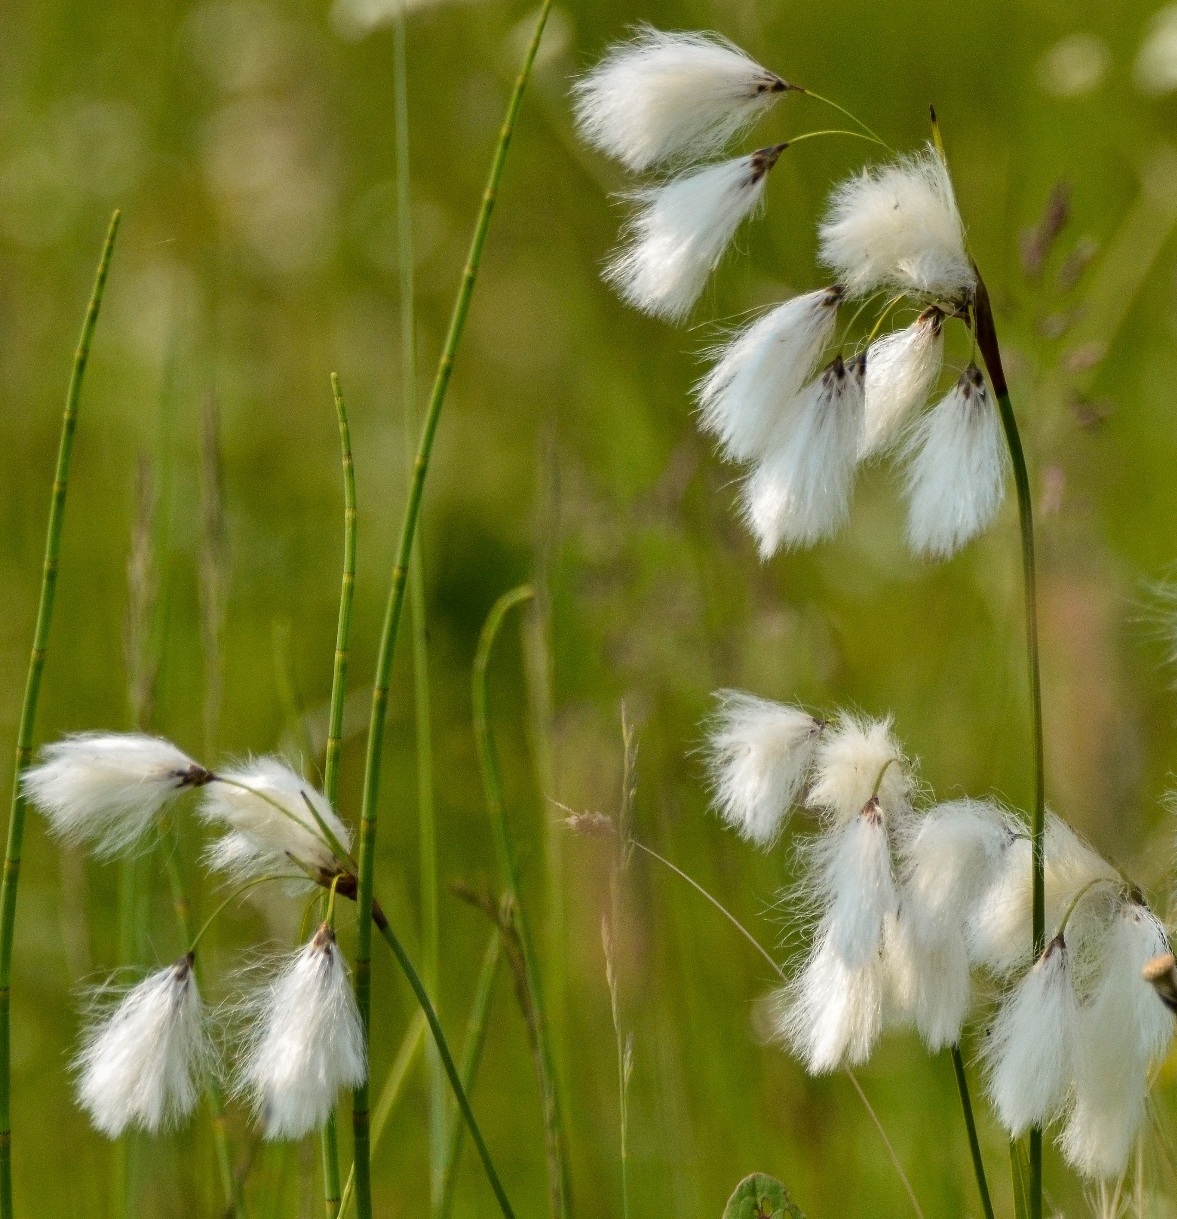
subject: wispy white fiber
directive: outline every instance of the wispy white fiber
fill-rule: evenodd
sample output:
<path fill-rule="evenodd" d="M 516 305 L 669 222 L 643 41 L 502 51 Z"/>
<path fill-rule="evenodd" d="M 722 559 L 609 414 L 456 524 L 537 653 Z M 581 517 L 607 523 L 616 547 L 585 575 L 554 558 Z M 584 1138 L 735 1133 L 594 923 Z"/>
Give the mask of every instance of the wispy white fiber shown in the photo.
<path fill-rule="evenodd" d="M 573 87 L 579 133 L 589 143 L 638 173 L 664 161 L 712 155 L 753 123 L 788 87 L 778 76 L 760 66 L 729 41 L 713 34 L 660 31 L 643 25 L 632 40 L 611 46 L 598 64 Z"/>
<path fill-rule="evenodd" d="M 863 421 L 863 361 L 859 357 L 846 366 L 838 356 L 819 378 L 805 389 L 778 423 L 768 443 L 767 453 L 744 484 L 742 495 L 742 513 L 757 542 L 760 557 L 765 561 L 781 548 L 807 547 L 836 533 L 848 517 Z"/>
<path fill-rule="evenodd" d="M 836 186 L 819 230 L 821 258 L 856 297 L 884 286 L 952 301 L 967 295 L 975 285 L 975 275 L 965 247 L 963 226 L 946 166 L 930 143 L 922 152 L 879 167 L 867 169 Z"/>
<path fill-rule="evenodd" d="M 977 903 L 967 928 L 971 960 L 1001 977 L 1009 976 L 1027 964 L 1032 956 L 1032 881 L 1030 840 L 1020 836 L 1005 849 L 998 876 Z M 1063 821 L 1051 812 L 1047 814 L 1044 847 L 1045 910 L 1047 933 L 1057 927 L 1064 911 L 1078 892 L 1094 880 L 1118 881 L 1118 874 Z M 1067 938 L 1084 939 L 1084 924 L 1092 905 L 1083 902 L 1073 917 L 1073 930 Z"/>
<path fill-rule="evenodd" d="M 865 383 L 865 422 L 858 453 L 861 461 L 886 449 L 894 440 L 904 422 L 924 405 L 940 374 L 943 350 L 943 314 L 936 307 L 925 311 L 912 325 L 885 335 L 872 344 L 867 353 Z"/>
<path fill-rule="evenodd" d="M 170 742 L 146 735 L 92 732 L 70 736 L 42 748 L 40 763 L 24 771 L 21 782 L 25 797 L 45 815 L 54 834 L 66 842 L 91 844 L 99 857 L 112 857 L 133 846 L 151 827 L 162 807 L 186 789 L 206 783 L 210 774 Z"/>
<path fill-rule="evenodd" d="M 962 926 L 948 923 L 934 936 L 925 935 L 901 894 L 898 912 L 886 925 L 884 954 L 887 982 L 889 1019 L 895 1023 L 914 1025 L 931 1054 L 958 1042 L 971 1005 L 972 991 L 968 954 Z"/>
<path fill-rule="evenodd" d="M 623 244 L 605 269 L 604 277 L 627 303 L 644 312 L 676 323 L 690 312 L 742 221 L 762 202 L 766 177 L 785 146 L 780 145 L 684 174 L 661 185 L 646 187 L 633 193 L 636 209 L 628 224 Z"/>
<path fill-rule="evenodd" d="M 953 389 L 914 426 L 905 443 L 908 513 L 907 536 L 913 552 L 923 557 L 948 558 L 990 525 L 1004 499 L 1007 458 L 1000 421 L 979 369 L 971 363 Z"/>
<path fill-rule="evenodd" d="M 823 725 L 801 709 L 776 703 L 741 691 L 727 690 L 718 693 L 718 706 L 708 735 L 708 761 L 717 809 L 724 820 L 750 842 L 766 847 L 775 840 L 806 780 Z"/>
<path fill-rule="evenodd" d="M 367 1078 L 367 1062 L 363 1031 L 347 969 L 329 924 L 322 924 L 314 936 L 275 979 L 247 1000 L 246 1009 L 255 1018 L 238 1078 L 238 1092 L 250 1097 L 267 1139 L 298 1139 L 324 1125 L 341 1089 L 358 1087 Z"/>
<path fill-rule="evenodd" d="M 763 457 L 775 424 L 784 416 L 813 373 L 834 332 L 841 289 L 837 286 L 806 293 L 777 306 L 741 331 L 717 352 L 717 362 L 695 388 L 703 429 L 717 437 L 728 459 L 743 462 Z"/>
<path fill-rule="evenodd" d="M 1044 953 L 1003 1001 L 985 1046 L 988 1093 L 1001 1121 L 1012 1136 L 1017 1137 L 1033 1126 L 1045 1126 L 1056 1116 L 1064 1104 L 1071 1081 L 1079 1016 L 1079 1009 L 1068 966 L 1068 950 L 1060 936 L 1051 941 Z"/>
<path fill-rule="evenodd" d="M 350 849 L 350 834 L 324 796 L 277 757 L 262 757 L 218 773 L 217 779 L 205 788 L 199 812 L 206 821 L 227 827 L 231 831 L 213 844 L 208 853 L 209 866 L 238 875 L 261 874 L 288 866 L 291 858 L 305 869 L 334 873 L 340 864 L 307 805 L 308 800 L 344 849 Z"/>
<path fill-rule="evenodd" d="M 1058 1144 L 1072 1166 L 1089 1178 L 1117 1178 L 1125 1168 L 1145 1110 L 1149 1069 L 1166 1054 L 1174 1033 L 1173 1017 L 1140 974 L 1146 962 L 1169 950 L 1165 932 L 1153 914 L 1141 904 L 1126 900 L 1120 907 L 1107 938 L 1101 976 L 1079 1014 L 1073 1102 Z"/>
<path fill-rule="evenodd" d="M 119 1004 L 84 1031 L 82 1048 L 76 1059 L 78 1101 L 99 1132 L 115 1139 L 131 1126 L 153 1134 L 175 1127 L 188 1117 L 200 1098 L 204 1076 L 211 1070 L 216 1057 L 207 1031 L 204 1008 L 193 975 L 191 957 L 183 958 L 128 990 Z"/>
<path fill-rule="evenodd" d="M 842 714 L 835 725 L 823 732 L 806 801 L 810 808 L 820 811 L 832 825 L 845 824 L 858 816 L 876 791 L 881 807 L 896 829 L 896 820 L 909 811 L 911 778 L 905 758 L 893 736 L 891 719 L 873 720 Z"/>

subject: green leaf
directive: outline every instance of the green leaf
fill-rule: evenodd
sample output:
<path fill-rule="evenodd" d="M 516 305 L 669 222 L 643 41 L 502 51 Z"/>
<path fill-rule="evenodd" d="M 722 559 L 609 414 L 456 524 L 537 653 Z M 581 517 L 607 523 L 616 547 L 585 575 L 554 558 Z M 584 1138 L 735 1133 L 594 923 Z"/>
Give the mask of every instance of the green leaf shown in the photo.
<path fill-rule="evenodd" d="M 1029 1164 L 1025 1146 L 1021 1140 L 1010 1140 L 1011 1168 L 1016 1219 L 1028 1219 L 1029 1213 L 1028 1192 Z"/>
<path fill-rule="evenodd" d="M 786 1188 L 782 1183 L 768 1175 L 757 1173 L 747 1177 L 739 1184 L 726 1205 L 722 1219 L 805 1219 L 803 1212 L 793 1204 Z"/>

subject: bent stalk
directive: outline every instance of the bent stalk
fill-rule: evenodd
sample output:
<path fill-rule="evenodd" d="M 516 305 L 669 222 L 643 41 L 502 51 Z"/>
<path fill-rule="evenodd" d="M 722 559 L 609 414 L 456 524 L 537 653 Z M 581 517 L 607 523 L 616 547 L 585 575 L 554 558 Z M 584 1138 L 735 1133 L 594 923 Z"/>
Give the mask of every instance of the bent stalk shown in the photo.
<path fill-rule="evenodd" d="M 48 524 L 39 604 L 16 746 L 12 796 L 3 879 L 0 889 L 0 1219 L 13 1219 L 11 1156 L 11 976 L 16 907 L 26 807 L 21 788 L 22 773 L 31 760 L 36 716 L 54 606 L 65 505 L 81 389 L 120 221 L 118 209 L 111 217 L 75 356 L 65 404 Z"/>
<path fill-rule="evenodd" d="M 366 1036 L 370 1027 L 372 897 L 373 893 L 377 818 L 391 667 L 405 599 L 408 571 L 430 458 L 458 347 L 466 321 L 498 189 L 522 99 L 553 0 L 544 0 L 527 53 L 510 99 L 496 150 L 424 421 L 410 485 L 395 566 L 392 571 L 374 681 L 361 812 L 358 876 L 355 975 L 356 998 Z M 371 1219 L 368 1090 L 366 1084 L 355 1090 L 353 1106 L 356 1174 L 356 1202 L 359 1219 Z"/>

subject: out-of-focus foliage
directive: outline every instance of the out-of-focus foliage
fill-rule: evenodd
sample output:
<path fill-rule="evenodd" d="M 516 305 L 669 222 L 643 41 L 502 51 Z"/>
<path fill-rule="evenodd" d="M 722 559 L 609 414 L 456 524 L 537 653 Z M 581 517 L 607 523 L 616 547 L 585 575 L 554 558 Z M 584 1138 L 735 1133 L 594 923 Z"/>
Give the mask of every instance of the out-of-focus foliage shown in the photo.
<path fill-rule="evenodd" d="M 937 794 L 997 794 L 1022 805 L 1032 791 L 1014 510 L 952 564 L 927 567 L 905 554 L 897 479 L 884 465 L 860 482 L 850 526 L 835 543 L 761 566 L 733 513 L 733 476 L 695 433 L 687 398 L 711 324 L 818 283 L 812 228 L 831 182 L 858 164 L 864 144 L 811 140 L 788 152 L 770 180 L 767 211 L 717 277 L 692 328 L 674 330 L 624 311 L 597 278 L 620 217 L 621 175 L 574 140 L 567 83 L 633 22 L 720 29 L 778 72 L 851 106 L 896 147 L 917 147 L 936 103 L 973 249 L 991 286 L 1031 465 L 1040 532 L 1049 801 L 1165 904 L 1174 836 L 1160 799 L 1177 758 L 1167 646 L 1145 591 L 1177 557 L 1177 266 L 1177 39 L 1136 0 L 1060 4 L 741 0 L 562 0 L 555 10 L 511 154 L 431 473 L 424 518 L 442 875 L 487 884 L 493 856 L 470 733 L 469 671 L 480 623 L 497 594 L 525 577 L 538 581 L 549 605 L 553 707 L 550 790 L 540 792 L 530 751 L 523 648 L 502 647 L 491 693 L 530 904 L 546 956 L 580 1216 L 620 1215 L 615 1045 L 599 930 L 613 869 L 607 846 L 563 831 L 558 807 L 613 812 L 621 799 L 623 702 L 640 741 L 635 831 L 717 894 L 786 963 L 797 949 L 777 902 L 793 871 L 790 843 L 756 856 L 709 816 L 697 746 L 712 690 L 728 684 L 813 705 L 887 712 Z M 299 747 L 291 703 L 321 732 L 330 680 L 340 556 L 341 494 L 329 372 L 338 369 L 351 405 L 360 497 L 360 572 L 341 811 L 356 818 L 367 688 L 405 486 L 394 204 L 391 33 L 342 41 L 323 4 L 292 0 L 37 2 L 0 7 L 0 739 L 15 739 L 62 395 L 100 237 L 116 203 L 125 219 L 82 408 L 39 735 L 128 725 L 127 580 L 141 456 L 155 472 L 158 679 L 149 724 L 203 757 Z M 697 895 L 639 854 L 626 870 L 613 929 L 621 1024 L 634 1038 L 629 1121 L 631 1214 L 711 1219 L 750 1170 L 779 1175 L 810 1217 L 905 1215 L 909 1205 L 868 1117 L 844 1076 L 812 1081 L 759 1031 L 771 971 Z M 34 822 L 27 843 L 13 994 L 15 1165 L 22 1213 L 100 1216 L 111 1206 L 111 1151 L 71 1105 L 68 1057 L 77 1035 L 77 988 L 118 966 L 117 870 L 59 850 Z M 506 95 L 534 14 L 526 2 L 415 5 L 408 26 L 419 367 L 433 370 Z M 929 1216 L 979 1214 L 950 1062 L 894 1034 L 861 1075 Z M 520 1214 L 544 1213 L 541 1115 L 521 1017 L 502 985 L 474 1102 Z M 411 681 L 403 656 L 396 673 L 377 888 L 411 945 L 418 933 Z M 174 1139 L 134 1142 L 129 1162 L 137 1215 L 216 1215 L 219 1199 L 206 1121 Z M 375 1160 L 380 1215 L 427 1213 L 426 1093 L 419 1068 Z M 262 1149 L 236 1112 L 231 1123 L 255 1214 L 319 1214 L 317 1147 Z M 489 926 L 448 893 L 443 899 L 441 1012 L 460 1039 Z M 300 910 L 267 898 L 225 918 L 206 964 L 212 999 L 226 998 L 247 945 L 295 936 Z M 208 402 L 220 413 L 225 625 L 200 612 L 199 570 L 212 564 L 200 491 L 209 486 Z M 169 961 L 179 949 L 158 854 L 141 861 L 146 895 L 129 925 L 137 963 Z M 378 957 L 372 1059 L 380 1083 L 413 1010 L 402 980 Z M 746 146 L 827 125 L 827 112 L 790 94 Z M 980 1106 L 981 1135 L 999 1208 L 1011 1213 L 1005 1139 Z M 492 1203 L 474 1156 L 464 1159 L 455 1214 L 489 1215 Z M 1154 1132 L 1145 1146 L 1151 1186 L 1177 1204 L 1175 1163 Z M 183 866 L 203 911 L 214 895 L 199 875 L 195 825 L 182 818 Z M 1050 1155 L 1047 1188 L 1066 1214 L 1082 1214 L 1081 1190 Z M 219 633 L 224 691 L 209 702 Z M 1157 1097 L 1165 1131 L 1173 1083 L 1163 1075 Z"/>

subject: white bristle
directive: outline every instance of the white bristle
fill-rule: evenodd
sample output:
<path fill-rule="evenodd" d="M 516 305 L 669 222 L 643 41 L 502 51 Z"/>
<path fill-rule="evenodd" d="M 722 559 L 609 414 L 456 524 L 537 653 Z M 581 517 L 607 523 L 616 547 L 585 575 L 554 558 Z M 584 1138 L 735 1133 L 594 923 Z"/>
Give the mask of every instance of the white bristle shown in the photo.
<path fill-rule="evenodd" d="M 859 449 L 859 460 L 864 460 L 885 450 L 895 439 L 902 424 L 925 404 L 939 377 L 943 351 L 943 316 L 938 309 L 926 310 L 911 326 L 883 336 L 871 345 L 867 352 L 864 393 L 865 411 L 864 427 Z"/>

